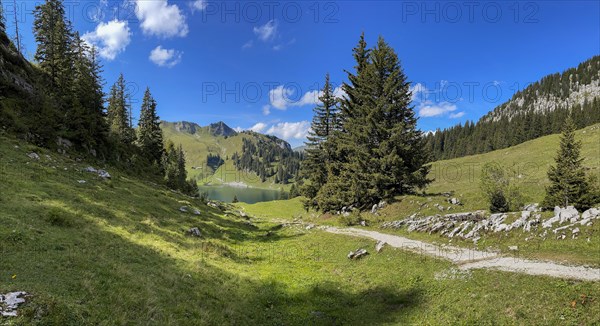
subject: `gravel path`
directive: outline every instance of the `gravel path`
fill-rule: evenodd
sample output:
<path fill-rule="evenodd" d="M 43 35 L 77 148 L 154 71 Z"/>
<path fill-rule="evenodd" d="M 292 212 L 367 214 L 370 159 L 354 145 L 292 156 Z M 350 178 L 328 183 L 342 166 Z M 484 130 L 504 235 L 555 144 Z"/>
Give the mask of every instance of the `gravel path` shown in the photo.
<path fill-rule="evenodd" d="M 393 247 L 399 248 L 435 257 L 446 259 L 458 264 L 460 269 L 479 269 L 484 268 L 535 275 L 542 275 L 554 277 L 592 281 L 600 281 L 600 269 L 592 268 L 581 266 L 569 266 L 556 263 L 531 260 L 514 257 L 503 257 L 495 253 L 462 248 L 447 246 L 442 247 L 425 242 L 414 240 L 399 236 L 381 233 L 374 231 L 365 230 L 353 228 L 344 228 L 328 227 L 323 230 L 331 233 L 362 237 L 367 237 L 378 241 L 382 241 Z"/>

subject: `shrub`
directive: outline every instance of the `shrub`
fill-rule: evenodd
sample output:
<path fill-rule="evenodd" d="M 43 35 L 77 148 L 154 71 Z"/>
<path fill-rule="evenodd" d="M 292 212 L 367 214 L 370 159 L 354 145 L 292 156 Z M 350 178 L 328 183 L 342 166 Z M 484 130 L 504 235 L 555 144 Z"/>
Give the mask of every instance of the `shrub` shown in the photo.
<path fill-rule="evenodd" d="M 48 212 L 45 218 L 46 221 L 50 224 L 54 226 L 63 227 L 70 227 L 74 225 L 74 220 L 72 216 L 71 215 L 64 212 L 57 208 L 51 208 Z"/>
<path fill-rule="evenodd" d="M 519 185 L 516 182 L 516 173 L 514 168 L 507 168 L 497 164 L 491 163 L 486 163 L 483 168 L 480 180 L 480 187 L 489 204 L 489 208 L 492 213 L 515 211 L 519 209 L 524 203 L 524 199 L 521 193 Z"/>

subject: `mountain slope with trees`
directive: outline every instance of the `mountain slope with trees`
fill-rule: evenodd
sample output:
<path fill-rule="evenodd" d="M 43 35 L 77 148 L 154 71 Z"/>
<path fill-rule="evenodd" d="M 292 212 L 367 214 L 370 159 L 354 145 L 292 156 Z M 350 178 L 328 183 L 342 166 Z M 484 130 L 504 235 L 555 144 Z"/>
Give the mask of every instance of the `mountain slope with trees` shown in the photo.
<path fill-rule="evenodd" d="M 443 130 L 438 129 L 435 133 L 430 133 L 426 136 L 427 146 L 431 151 L 433 160 L 447 159 L 488 152 L 516 145 L 526 141 L 550 134 L 559 133 L 567 116 L 571 115 L 577 128 L 581 128 L 600 122 L 600 56 L 596 56 L 572 68 L 560 73 L 549 75 L 519 91 L 507 102 L 502 104 L 484 116 L 476 123 L 471 121 Z"/>
<path fill-rule="evenodd" d="M 222 122 L 217 122 L 203 127 L 191 122 L 170 122 L 162 121 L 161 126 L 166 140 L 182 145 L 188 159 L 188 174 L 200 183 L 211 184 L 234 183 L 241 183 L 258 187 L 278 187 L 295 181 L 303 154 L 293 151 L 288 143 L 274 136 L 265 135 L 250 131 L 237 132 Z"/>

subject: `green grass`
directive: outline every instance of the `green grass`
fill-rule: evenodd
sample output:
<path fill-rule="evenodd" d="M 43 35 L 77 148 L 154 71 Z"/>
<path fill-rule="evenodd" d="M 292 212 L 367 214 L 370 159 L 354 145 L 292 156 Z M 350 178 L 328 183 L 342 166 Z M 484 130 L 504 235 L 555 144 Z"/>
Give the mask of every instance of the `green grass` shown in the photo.
<path fill-rule="evenodd" d="M 489 162 L 497 163 L 507 166 L 515 166 L 521 176 L 519 182 L 527 203 L 542 202 L 545 192 L 545 187 L 548 183 L 546 175 L 549 166 L 554 164 L 554 156 L 559 144 L 559 135 L 549 135 L 509 148 L 484 154 L 437 162 L 432 163 L 431 177 L 436 179 L 425 191 L 424 195 L 399 196 L 376 216 L 366 212 L 361 213 L 362 218 L 368 221 L 371 229 L 379 230 L 380 222 L 404 219 L 415 213 L 424 216 L 481 210 L 487 210 L 488 205 L 479 188 L 479 179 L 482 167 Z M 501 250 L 508 255 L 519 255 L 524 257 L 595 266 L 600 266 L 600 224 L 597 223 L 591 227 L 580 227 L 582 234 L 576 239 L 557 240 L 555 235 L 550 232 L 544 241 L 541 236 L 543 230 L 526 233 L 519 230 L 508 233 L 488 234 L 475 246 L 471 240 L 453 239 L 437 235 L 415 232 L 409 233 L 404 229 L 383 231 L 426 241 L 444 244 L 451 244 L 469 248 Z M 267 218 L 302 218 L 306 221 L 327 225 L 344 226 L 339 216 L 303 211 L 300 199 L 295 199 L 288 202 L 267 202 L 241 206 L 250 213 Z M 583 142 L 582 151 L 583 163 L 591 174 L 600 174 L 600 125 L 593 125 L 577 131 L 577 138 Z M 446 197 L 440 194 L 450 192 L 463 203 L 459 206 L 449 204 Z M 508 246 L 517 246 L 521 249 L 516 253 L 509 251 Z M 552 213 L 548 212 L 543 214 L 543 219 L 551 217 Z M 434 204 L 443 206 L 446 210 L 440 211 Z"/>
<path fill-rule="evenodd" d="M 453 268 L 450 263 L 390 248 L 356 262 L 345 258 L 348 251 L 363 247 L 373 252 L 374 241 L 291 227 L 282 228 L 268 219 L 253 217 L 249 222 L 235 213 L 215 210 L 198 201 L 107 167 L 113 178 L 106 182 L 80 170 L 87 165 L 0 135 L 0 245 L 0 292 L 25 291 L 31 294 L 17 318 L 0 318 L 0 324 L 41 325 L 284 325 L 474 324 L 593 324 L 598 322 L 600 284 L 483 270 L 464 275 L 464 279 L 453 280 L 436 278 Z M 290 202 L 271 202 L 268 211 L 283 218 L 291 218 L 303 209 L 298 198 Z M 199 209 L 203 213 L 199 216 L 177 210 L 182 204 Z M 196 226 L 202 231 L 202 238 L 190 237 L 185 231 Z M 34 149 L 42 158 L 33 162 L 25 155 Z M 248 212 L 253 205 L 242 205 Z"/>
<path fill-rule="evenodd" d="M 554 158 L 559 146 L 559 135 L 555 134 L 533 140 L 505 149 L 499 150 L 484 154 L 470 156 L 449 160 L 433 162 L 430 176 L 436 179 L 427 189 L 427 193 L 441 193 L 451 191 L 464 203 L 466 210 L 487 209 L 487 204 L 479 189 L 479 180 L 482 168 L 486 163 L 491 162 L 507 166 L 514 166 L 520 176 L 520 186 L 527 201 L 531 203 L 535 202 L 539 203 L 544 199 L 545 188 L 548 184 L 547 175 L 548 168 L 554 164 Z M 582 143 L 582 149 L 583 165 L 588 168 L 588 173 L 600 176 L 600 123 L 577 131 L 576 136 Z"/>

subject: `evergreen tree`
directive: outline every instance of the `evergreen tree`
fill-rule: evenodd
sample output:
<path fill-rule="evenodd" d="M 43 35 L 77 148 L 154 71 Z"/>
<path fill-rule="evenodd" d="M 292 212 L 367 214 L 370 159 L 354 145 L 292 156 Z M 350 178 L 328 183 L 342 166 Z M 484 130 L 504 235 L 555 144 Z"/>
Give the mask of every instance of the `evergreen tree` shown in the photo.
<path fill-rule="evenodd" d="M 5 32 L 6 25 L 6 21 L 5 17 L 4 8 L 2 0 L 0 0 L 0 32 Z"/>
<path fill-rule="evenodd" d="M 137 143 L 141 150 L 143 155 L 151 162 L 155 164 L 159 164 L 164 151 L 163 144 L 163 135 L 160 126 L 160 120 L 157 114 L 156 109 L 157 104 L 150 92 L 149 88 L 147 88 L 143 98 L 138 129 Z"/>
<path fill-rule="evenodd" d="M 325 84 L 319 97 L 319 104 L 313 109 L 314 115 L 306 142 L 305 159 L 302 166 L 303 170 L 303 174 L 309 182 L 303 188 L 303 194 L 311 200 L 316 196 L 317 192 L 327 180 L 327 165 L 329 164 L 332 154 L 332 149 L 328 140 L 333 131 L 337 129 L 338 106 L 339 101 L 334 95 L 330 80 L 329 74 L 327 74 L 325 80 Z"/>
<path fill-rule="evenodd" d="M 410 103 L 409 84 L 393 49 L 381 37 L 373 50 L 366 50 L 366 44 L 362 35 L 358 46 L 354 51 L 356 62 L 356 75 L 349 73 L 350 84 L 343 84 L 348 97 L 342 101 L 342 129 L 333 136 L 336 153 L 336 161 L 326 184 L 319 192 L 317 199 L 320 208 L 326 210 L 339 209 L 340 204 L 347 205 L 354 204 L 359 207 L 366 207 L 383 199 L 388 199 L 396 195 L 412 192 L 427 185 L 431 181 L 426 178 L 429 169 L 425 164 L 428 159 L 422 135 L 416 128 L 417 119 Z"/>
<path fill-rule="evenodd" d="M 164 169 L 165 173 L 165 181 L 168 187 L 172 189 L 178 189 L 178 181 L 177 183 L 179 173 L 178 168 L 178 153 L 174 145 L 170 140 L 167 144 L 163 157 L 162 165 Z"/>
<path fill-rule="evenodd" d="M 70 138 L 75 139 L 77 143 L 82 145 L 90 150 L 105 142 L 107 128 L 104 116 L 103 95 L 101 73 L 101 68 L 97 60 L 95 48 L 89 48 L 87 44 L 80 38 L 78 33 L 75 33 L 73 42 L 74 64 L 73 74 L 74 78 L 73 87 L 71 93 L 73 106 L 70 111 L 68 123 Z"/>
<path fill-rule="evenodd" d="M 110 94 L 108 101 L 107 117 L 111 134 L 124 144 L 129 144 L 133 143 L 135 136 L 134 130 L 131 125 L 130 112 L 131 109 L 130 104 L 130 95 L 127 91 L 123 74 L 120 75 L 116 83 L 111 87 Z"/>
<path fill-rule="evenodd" d="M 564 125 L 560 140 L 560 147 L 555 158 L 555 166 L 551 166 L 548 172 L 548 177 L 551 183 L 546 189 L 546 196 L 544 202 L 546 208 L 557 206 L 565 207 L 570 205 L 575 206 L 580 209 L 588 208 L 592 203 L 586 202 L 585 198 L 588 198 L 591 191 L 590 185 L 587 179 L 584 168 L 582 164 L 583 159 L 580 154 L 582 143 L 575 139 L 575 134 L 576 126 L 569 115 Z"/>
<path fill-rule="evenodd" d="M 73 36 L 71 24 L 65 17 L 65 12 L 63 4 L 61 0 L 49 0 L 42 4 L 37 6 L 34 12 L 34 22 L 33 31 L 38 45 L 36 51 L 34 58 L 38 62 L 41 69 L 49 74 L 54 87 L 54 91 L 64 100 L 71 88 L 72 78 L 72 44 Z M 69 102 L 63 102 L 65 105 Z"/>
<path fill-rule="evenodd" d="M 238 195 L 234 195 L 234 199 L 233 197 L 232 203 L 236 203 L 239 202 L 237 196 Z"/>

